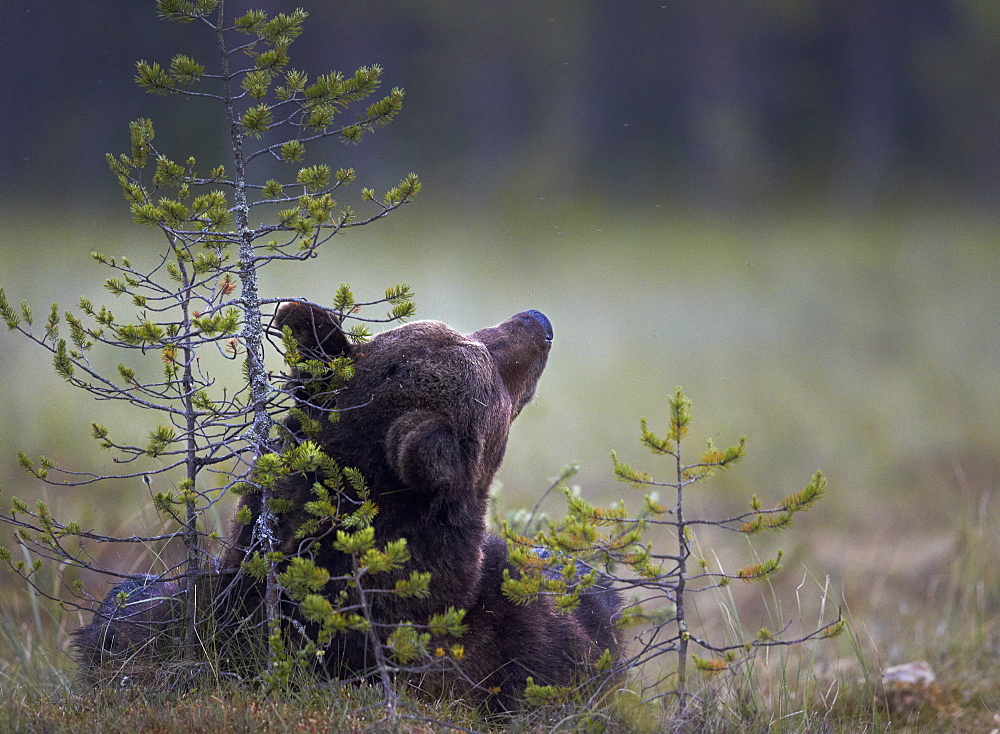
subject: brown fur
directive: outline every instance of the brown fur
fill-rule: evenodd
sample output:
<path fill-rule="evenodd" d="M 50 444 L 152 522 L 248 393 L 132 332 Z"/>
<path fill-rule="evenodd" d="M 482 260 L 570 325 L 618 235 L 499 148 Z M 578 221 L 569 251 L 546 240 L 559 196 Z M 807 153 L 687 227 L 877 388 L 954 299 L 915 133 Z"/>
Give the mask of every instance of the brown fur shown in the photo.
<path fill-rule="evenodd" d="M 585 595 L 579 609 L 569 616 L 556 613 L 546 598 L 528 606 L 514 606 L 499 592 L 503 572 L 508 566 L 506 543 L 486 531 L 488 489 L 504 455 L 511 423 L 534 394 L 551 346 L 551 325 L 539 312 L 522 312 L 499 325 L 464 336 L 438 321 L 414 322 L 380 334 L 364 345 L 352 345 L 328 312 L 308 305 L 287 302 L 277 311 L 276 325 L 290 327 L 305 357 L 325 360 L 347 355 L 355 365 L 355 376 L 333 395 L 307 399 L 299 388 L 300 408 L 323 425 L 317 443 L 342 466 L 361 470 L 379 510 L 373 522 L 377 544 L 405 537 L 412 558 L 399 573 L 377 576 L 378 587 L 389 588 L 415 570 L 431 572 L 431 594 L 426 600 L 379 593 L 372 598 L 372 614 L 383 639 L 398 622 L 425 623 L 430 616 L 452 607 L 467 609 L 468 632 L 460 639 L 466 650 L 453 684 L 502 708 L 511 706 L 531 675 L 537 684 L 570 684 L 592 674 L 592 664 L 606 647 L 617 653 L 619 644 L 611 618 L 619 603 L 614 592 L 600 588 Z M 343 678 L 366 673 L 373 664 L 371 649 L 361 633 L 339 634 L 325 664 L 328 674 Z M 220 567 L 232 576 L 252 546 L 253 523 L 235 527 L 232 547 Z M 276 484 L 275 494 L 300 506 L 314 498 L 312 486 L 317 477 L 293 477 Z M 315 560 L 335 577 L 350 572 L 350 559 L 325 542 L 320 544 Z M 292 535 L 307 515 L 302 511 L 281 516 L 277 533 L 290 551 L 298 544 Z M 243 605 L 253 606 L 252 597 L 261 593 L 260 584 L 244 579 L 232 587 Z M 240 500 L 257 519 L 260 496 L 249 495 Z M 99 621 L 81 631 L 81 640 L 93 642 Z M 333 597 L 343 588 L 332 581 L 324 592 Z M 330 410 L 340 411 L 337 422 L 326 420 Z"/>

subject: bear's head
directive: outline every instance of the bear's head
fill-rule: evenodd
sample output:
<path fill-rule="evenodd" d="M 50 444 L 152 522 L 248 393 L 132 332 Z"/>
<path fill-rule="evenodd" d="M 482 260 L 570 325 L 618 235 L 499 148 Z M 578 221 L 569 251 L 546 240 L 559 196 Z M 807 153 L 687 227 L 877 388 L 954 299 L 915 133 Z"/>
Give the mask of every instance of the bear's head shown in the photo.
<path fill-rule="evenodd" d="M 363 344 L 352 344 L 330 312 L 308 304 L 285 302 L 275 314 L 275 326 L 289 327 L 304 358 L 327 362 L 341 355 L 352 359 L 355 375 L 336 391 L 305 398 L 299 389 L 300 406 L 323 426 L 318 439 L 324 450 L 342 464 L 362 470 L 374 494 L 386 496 L 405 490 L 411 504 L 414 494 L 426 494 L 434 506 L 473 495 L 485 503 L 486 491 L 503 457 L 511 422 L 533 396 L 549 352 L 553 335 L 550 321 L 539 311 L 524 311 L 497 325 L 466 336 L 437 321 L 416 321 L 382 333 Z M 301 385 L 305 378 L 300 373 L 295 378 Z M 331 411 L 336 411 L 336 421 L 329 420 Z"/>

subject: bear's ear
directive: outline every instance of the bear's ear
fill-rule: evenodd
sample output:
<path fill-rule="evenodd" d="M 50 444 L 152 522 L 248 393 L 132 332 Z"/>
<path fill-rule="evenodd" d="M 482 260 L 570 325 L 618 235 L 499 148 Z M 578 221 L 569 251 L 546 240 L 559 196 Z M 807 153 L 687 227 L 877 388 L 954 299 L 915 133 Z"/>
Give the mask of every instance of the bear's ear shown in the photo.
<path fill-rule="evenodd" d="M 299 348 L 307 358 L 327 359 L 343 355 L 349 355 L 352 348 L 350 343 L 333 314 L 322 308 L 311 303 L 285 302 L 278 307 L 273 320 L 274 325 L 280 330 L 285 325 L 289 326 L 298 343 Z"/>
<path fill-rule="evenodd" d="M 390 466 L 405 485 L 414 489 L 426 489 L 449 490 L 459 488 L 465 484 L 465 466 L 459 441 L 449 421 L 441 414 L 424 410 L 412 410 L 397 418 L 390 427 L 386 437 L 386 457 Z"/>

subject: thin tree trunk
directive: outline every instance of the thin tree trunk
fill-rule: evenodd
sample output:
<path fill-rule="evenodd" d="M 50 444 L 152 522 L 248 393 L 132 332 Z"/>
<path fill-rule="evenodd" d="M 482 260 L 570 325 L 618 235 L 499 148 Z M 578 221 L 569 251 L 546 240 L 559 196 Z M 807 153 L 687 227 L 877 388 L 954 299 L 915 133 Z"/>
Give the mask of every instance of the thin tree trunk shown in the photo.
<path fill-rule="evenodd" d="M 224 0 L 219 0 L 216 32 L 222 70 L 223 93 L 230 129 L 234 166 L 234 196 L 236 225 L 239 247 L 241 294 L 244 323 L 242 339 L 246 352 L 253 413 L 253 422 L 246 436 L 252 447 L 253 460 L 269 450 L 268 440 L 272 422 L 267 412 L 267 401 L 271 387 L 263 362 L 263 329 L 253 246 L 253 233 L 250 227 L 246 183 L 246 163 L 243 151 L 243 131 L 236 110 L 224 33 Z M 255 531 L 255 537 L 261 540 L 267 553 L 275 551 L 274 518 L 269 506 L 270 490 L 265 488 L 262 493 L 259 518 Z M 277 562 L 270 561 L 265 583 L 265 603 L 268 626 L 278 618 Z"/>
<path fill-rule="evenodd" d="M 686 695 L 686 667 L 689 639 L 685 616 L 684 597 L 686 582 L 686 566 L 689 550 L 683 514 L 683 470 L 681 458 L 681 444 L 680 429 L 676 439 L 676 499 L 675 515 L 677 527 L 679 552 L 678 567 L 678 579 L 676 587 L 676 613 L 679 637 L 678 648 L 678 680 L 677 689 L 679 710 L 682 716 L 686 713 L 687 704 Z"/>
<path fill-rule="evenodd" d="M 179 354 L 172 355 L 175 362 L 179 356 L 183 359 L 182 387 L 186 434 L 186 456 L 185 460 L 187 485 L 182 493 L 185 503 L 185 518 L 183 538 L 186 551 L 184 653 L 186 659 L 194 661 L 200 656 L 197 632 L 197 587 L 201 569 L 200 541 L 198 529 L 199 510 L 192 494 L 195 490 L 197 474 L 200 467 L 196 437 L 197 419 L 193 398 L 195 381 L 192 366 L 195 356 L 194 349 L 190 346 L 191 320 L 190 303 L 191 293 L 187 270 L 182 259 L 178 258 L 178 266 L 181 276 L 181 302 L 182 315 L 181 334 L 185 336 Z M 177 246 L 173 235 L 169 237 L 171 248 Z"/>

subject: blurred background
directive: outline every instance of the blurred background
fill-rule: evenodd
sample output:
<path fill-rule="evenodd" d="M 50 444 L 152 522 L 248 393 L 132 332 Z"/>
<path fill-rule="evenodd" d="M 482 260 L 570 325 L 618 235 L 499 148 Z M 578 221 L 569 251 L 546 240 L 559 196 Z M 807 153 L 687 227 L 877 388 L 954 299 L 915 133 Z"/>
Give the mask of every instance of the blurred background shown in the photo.
<path fill-rule="evenodd" d="M 937 649 L 933 614 L 943 595 L 969 593 L 974 613 L 996 618 L 1000 585 L 974 571 L 967 579 L 955 570 L 967 557 L 996 558 L 997 478 L 1000 474 L 1000 245 L 1000 4 L 988 0 L 687 2 L 319 2 L 248 2 L 276 13 L 301 5 L 312 15 L 291 51 L 294 66 L 315 74 L 380 63 L 386 85 L 406 88 L 405 108 L 397 120 L 356 146 L 312 146 L 309 162 L 356 167 L 360 180 L 345 201 L 360 209 L 360 186 L 385 190 L 412 169 L 425 183 L 417 202 L 385 220 L 338 239 L 317 261 L 268 273 L 265 293 L 327 302 L 340 281 L 350 281 L 361 298 L 403 281 L 417 293 L 418 314 L 470 332 L 530 307 L 543 310 L 554 323 L 555 343 L 537 398 L 516 423 L 497 494 L 501 512 L 531 505 L 565 463 L 581 464 L 575 482 L 592 501 L 641 500 L 611 478 L 609 451 L 655 475 L 671 475 L 637 444 L 639 417 L 664 432 L 668 395 L 680 384 L 694 402 L 693 441 L 728 445 L 747 434 L 749 457 L 692 496 L 697 512 L 735 514 L 755 492 L 768 505 L 803 487 L 817 468 L 829 477 L 829 497 L 780 538 L 757 540 L 751 553 L 785 548 L 789 583 L 822 587 L 829 574 L 832 600 L 854 613 L 881 661 Z M 211 103 L 145 94 L 133 83 L 135 60 L 167 62 L 178 52 L 210 64 L 212 40 L 200 26 L 158 22 L 153 1 L 97 3 L 22 2 L 4 9 L 0 83 L 0 282 L 12 301 L 72 308 L 81 294 L 103 303 L 104 270 L 88 257 L 92 249 L 151 262 L 161 244 L 156 232 L 133 225 L 103 154 L 127 150 L 129 120 L 152 117 L 160 150 L 177 159 L 194 154 L 203 168 L 226 162 L 226 127 Z M 47 498 L 56 513 L 110 533 L 156 529 L 145 488 L 106 485 L 63 491 L 29 482 L 15 461 L 17 449 L 83 468 L 108 468 L 88 435 L 90 422 L 144 426 L 147 419 L 74 393 L 51 372 L 46 354 L 11 334 L 0 335 L 0 481 L 5 497 Z M 705 534 L 728 567 L 748 562 L 744 538 Z"/>

